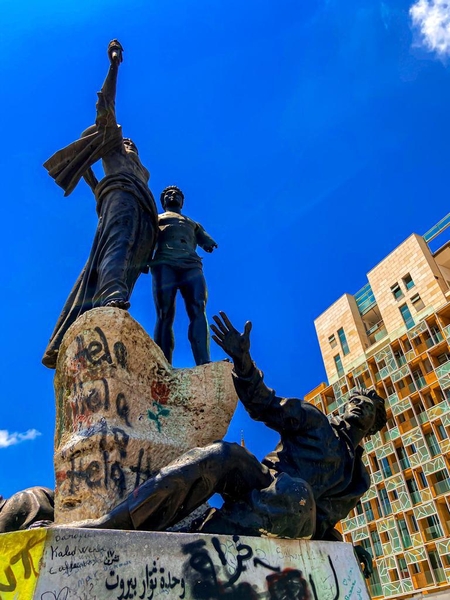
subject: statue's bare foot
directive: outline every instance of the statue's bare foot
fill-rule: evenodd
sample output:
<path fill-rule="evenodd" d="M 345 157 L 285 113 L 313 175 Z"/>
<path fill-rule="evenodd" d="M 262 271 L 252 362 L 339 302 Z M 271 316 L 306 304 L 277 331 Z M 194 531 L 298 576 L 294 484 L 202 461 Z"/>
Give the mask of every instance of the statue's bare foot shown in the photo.
<path fill-rule="evenodd" d="M 126 300 L 122 299 L 115 299 L 110 301 L 105 304 L 106 307 L 118 308 L 124 310 L 128 310 L 130 307 L 130 302 Z"/>

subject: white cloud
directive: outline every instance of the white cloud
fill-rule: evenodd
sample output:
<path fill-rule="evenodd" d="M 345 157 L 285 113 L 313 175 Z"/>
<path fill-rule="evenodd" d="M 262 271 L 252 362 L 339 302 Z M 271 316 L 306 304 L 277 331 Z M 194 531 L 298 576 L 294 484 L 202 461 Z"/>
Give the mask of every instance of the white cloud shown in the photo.
<path fill-rule="evenodd" d="M 41 433 L 35 429 L 30 429 L 23 433 L 16 432 L 10 433 L 6 430 L 0 430 L 0 448 L 4 448 L 29 440 L 33 440 L 37 437 L 41 435 Z"/>
<path fill-rule="evenodd" d="M 421 38 L 421 42 L 428 50 L 433 51 L 442 56 L 450 55 L 450 0 L 417 0 L 410 9 L 410 13 L 413 23 L 418 29 Z"/>

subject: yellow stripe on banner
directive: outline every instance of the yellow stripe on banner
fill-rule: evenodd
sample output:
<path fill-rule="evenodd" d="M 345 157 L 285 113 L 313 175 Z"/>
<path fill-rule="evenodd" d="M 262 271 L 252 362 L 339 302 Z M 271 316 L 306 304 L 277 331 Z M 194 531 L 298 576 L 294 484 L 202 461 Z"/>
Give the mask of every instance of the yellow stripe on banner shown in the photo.
<path fill-rule="evenodd" d="M 38 579 L 40 563 L 44 551 L 47 534 L 47 529 L 34 529 L 26 531 L 0 534 L 0 600 L 32 600 L 34 592 Z"/>

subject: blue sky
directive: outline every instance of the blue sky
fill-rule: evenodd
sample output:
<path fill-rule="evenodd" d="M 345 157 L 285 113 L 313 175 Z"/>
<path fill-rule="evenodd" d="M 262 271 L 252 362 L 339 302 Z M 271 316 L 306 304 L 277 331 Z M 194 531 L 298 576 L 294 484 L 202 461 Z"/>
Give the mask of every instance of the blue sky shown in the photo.
<path fill-rule="evenodd" d="M 344 292 L 355 293 L 366 283 L 365 273 L 412 232 L 422 234 L 449 212 L 450 79 L 447 55 L 450 50 L 450 10 L 444 0 L 339 0 L 283 1 L 129 0 L 12 2 L 2 2 L 1 121 L 4 151 L 0 154 L 4 224 L 0 243 L 4 262 L 1 326 L 0 493 L 5 496 L 36 483 L 53 486 L 53 446 L 54 418 L 53 373 L 39 363 L 61 307 L 88 255 L 96 225 L 95 205 L 90 190 L 82 182 L 68 199 L 49 177 L 41 165 L 53 152 L 74 140 L 94 120 L 96 95 L 107 71 L 106 47 L 110 39 L 118 37 L 125 49 L 118 86 L 117 113 L 125 135 L 133 138 L 151 175 L 150 186 L 156 198 L 168 184 L 177 184 L 185 193 L 185 213 L 201 223 L 218 242 L 219 248 L 203 262 L 209 290 L 208 316 L 224 309 L 239 329 L 247 319 L 253 320 L 252 353 L 268 382 L 280 395 L 301 397 L 326 378 L 312 321 Z M 239 407 L 226 438 L 238 441 L 243 428 L 248 448 L 260 458 L 272 448 L 278 436 L 250 420 Z M 131 313 L 151 334 L 155 321 L 150 276 L 141 276 L 132 299 Z M 183 305 L 177 304 L 175 366 L 193 366 Z M 224 358 L 221 349 L 213 346 L 213 359 Z"/>

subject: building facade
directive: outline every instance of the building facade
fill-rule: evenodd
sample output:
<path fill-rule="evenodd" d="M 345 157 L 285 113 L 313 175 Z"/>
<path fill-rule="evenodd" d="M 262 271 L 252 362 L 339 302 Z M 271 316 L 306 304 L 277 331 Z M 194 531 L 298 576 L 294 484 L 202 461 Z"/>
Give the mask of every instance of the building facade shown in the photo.
<path fill-rule="evenodd" d="M 428 245 L 450 225 L 450 214 L 423 236 L 413 234 L 367 274 L 368 282 L 355 296 L 345 294 L 316 319 L 315 325 L 329 383 L 321 385 L 304 397 L 327 414 L 336 415 L 357 386 L 374 389 L 387 400 L 388 423 L 384 430 L 365 441 L 364 461 L 371 475 L 372 486 L 351 514 L 341 524 L 345 540 L 365 547 L 374 557 L 375 571 L 368 584 L 373 598 L 450 598 L 450 241 L 433 253 Z"/>

